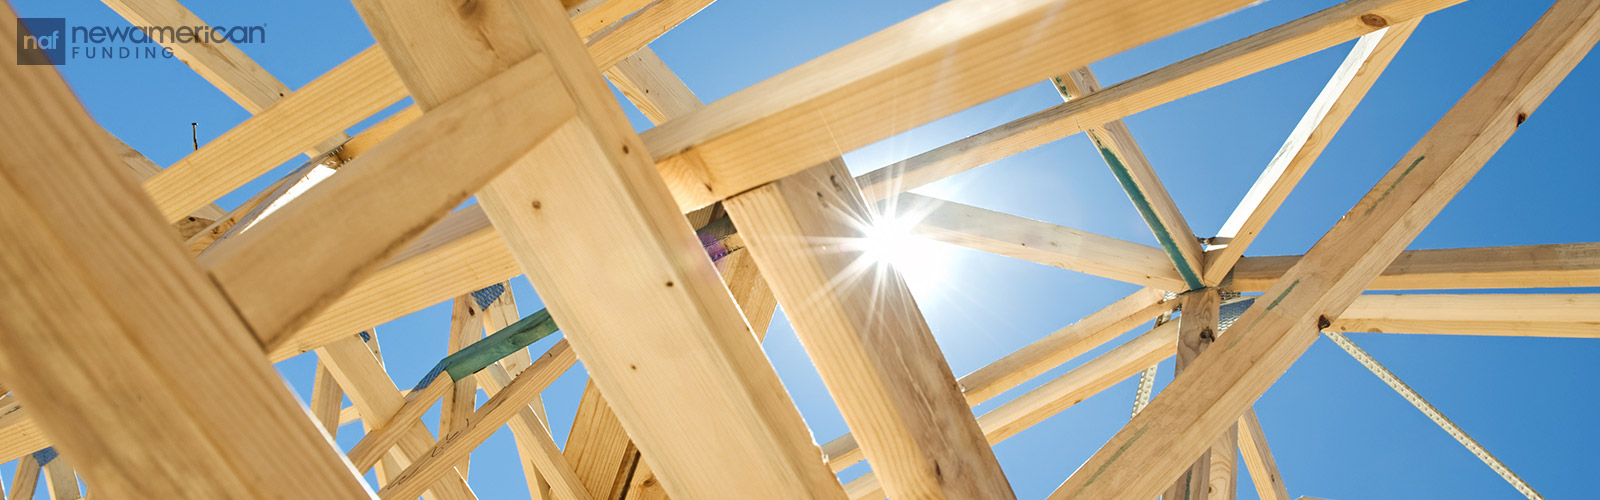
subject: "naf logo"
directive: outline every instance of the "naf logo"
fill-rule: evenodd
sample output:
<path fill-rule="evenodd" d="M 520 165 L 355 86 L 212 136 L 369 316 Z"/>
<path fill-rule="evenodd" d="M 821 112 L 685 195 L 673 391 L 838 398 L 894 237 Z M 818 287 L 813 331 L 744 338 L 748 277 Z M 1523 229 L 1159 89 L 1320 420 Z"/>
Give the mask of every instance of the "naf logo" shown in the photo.
<path fill-rule="evenodd" d="M 17 65 L 58 65 L 65 64 L 66 27 L 64 18 L 19 18 L 17 30 Z"/>

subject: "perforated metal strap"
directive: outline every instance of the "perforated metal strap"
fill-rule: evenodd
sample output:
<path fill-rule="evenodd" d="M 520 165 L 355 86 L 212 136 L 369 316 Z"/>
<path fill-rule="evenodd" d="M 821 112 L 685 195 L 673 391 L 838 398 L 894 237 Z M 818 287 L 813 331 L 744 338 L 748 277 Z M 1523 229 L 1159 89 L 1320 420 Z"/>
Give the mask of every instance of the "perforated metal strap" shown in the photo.
<path fill-rule="evenodd" d="M 1544 497 L 1537 492 L 1527 483 L 1464 431 L 1395 375 L 1342 333 L 1325 331 L 1323 334 L 1348 353 L 1449 434 L 1530 500 L 1544 500 Z"/>

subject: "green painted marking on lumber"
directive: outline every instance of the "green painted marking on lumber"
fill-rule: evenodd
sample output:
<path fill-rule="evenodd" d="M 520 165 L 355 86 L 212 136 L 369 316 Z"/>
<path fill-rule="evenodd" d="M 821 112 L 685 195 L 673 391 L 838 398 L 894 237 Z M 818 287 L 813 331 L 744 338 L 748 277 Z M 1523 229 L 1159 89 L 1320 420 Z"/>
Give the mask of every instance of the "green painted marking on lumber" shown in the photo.
<path fill-rule="evenodd" d="M 1420 154 L 1407 169 L 1403 171 L 1401 175 L 1393 182 L 1388 187 L 1380 197 L 1364 212 L 1363 216 L 1369 216 L 1378 206 L 1382 202 L 1396 189 L 1399 183 L 1406 179 L 1409 175 L 1426 156 Z"/>
<path fill-rule="evenodd" d="M 1149 424 L 1140 428 L 1128 441 L 1118 448 L 1108 460 L 1098 468 L 1094 474 L 1085 482 L 1083 488 L 1086 488 L 1094 483 L 1131 445 L 1142 437 L 1149 428 Z M 1081 493 L 1082 487 L 1080 490 L 1074 493 L 1070 498 L 1075 498 Z"/>
<path fill-rule="evenodd" d="M 1241 332 L 1248 332 L 1253 331 L 1255 326 L 1265 317 L 1265 313 L 1274 310 L 1297 286 L 1301 280 L 1296 279 L 1277 297 L 1270 303 L 1266 307 L 1263 313 L 1255 317 L 1251 323 Z M 1242 333 L 1236 332 L 1233 336 L 1233 341 L 1229 343 L 1225 350 L 1230 350 L 1236 346 L 1243 338 Z"/>
<path fill-rule="evenodd" d="M 513 353 L 556 332 L 558 328 L 547 310 L 543 309 L 518 321 L 444 358 L 441 363 L 452 379 L 458 381 L 479 371 Z"/>
<path fill-rule="evenodd" d="M 1204 286 L 1196 270 L 1190 266 L 1179 249 L 1175 240 L 1163 221 L 1158 217 L 1143 190 L 1133 179 L 1129 170 L 1114 151 L 1110 150 L 1095 133 L 1089 130 L 1088 134 L 1137 209 L 1150 227 L 1161 245 L 1190 289 L 1198 289 Z"/>

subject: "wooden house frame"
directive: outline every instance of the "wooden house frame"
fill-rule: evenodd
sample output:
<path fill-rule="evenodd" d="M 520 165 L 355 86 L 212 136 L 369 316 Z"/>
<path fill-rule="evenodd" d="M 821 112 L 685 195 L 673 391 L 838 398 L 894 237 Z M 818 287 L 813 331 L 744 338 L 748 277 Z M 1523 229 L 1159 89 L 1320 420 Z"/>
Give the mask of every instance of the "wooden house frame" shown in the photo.
<path fill-rule="evenodd" d="M 1088 64 L 1249 5 L 1251 0 L 954 0 L 715 102 L 701 103 L 647 46 L 711 0 L 353 0 L 378 43 L 293 92 L 230 44 L 169 44 L 175 55 L 254 116 L 164 169 L 104 132 L 50 66 L 0 66 L 0 403 L 0 461 L 21 460 L 10 498 L 26 498 L 43 481 L 57 499 L 78 498 L 80 474 L 94 498 L 357 498 L 470 500 L 468 453 L 509 424 L 534 497 L 570 500 L 689 498 L 1014 498 L 990 446 L 1174 355 L 1180 375 L 1081 467 L 1064 466 L 1054 499 L 1233 498 L 1239 448 L 1262 498 L 1289 498 L 1251 405 L 1325 330 L 1600 338 L 1600 298 L 1590 294 L 1361 294 L 1365 290 L 1600 287 L 1600 243 L 1410 251 L 1403 250 L 1600 39 L 1600 0 L 1561 0 L 1303 257 L 1244 257 L 1247 248 L 1426 15 L 1464 0 L 1351 0 L 1123 82 L 1102 87 Z M 929 238 L 1146 287 L 967 376 L 953 374 L 900 276 L 887 265 L 861 279 L 846 279 L 862 250 L 835 243 L 863 237 L 881 201 L 892 196 L 936 206 L 915 232 Z M 1224 227 L 1204 240 L 1184 219 L 1121 118 L 1354 39 L 1359 40 Z M 904 192 L 1081 131 L 1089 135 L 1161 245 L 1153 247 Z M 1064 103 L 854 178 L 840 155 L 1043 80 L 1053 80 Z M 852 433 L 816 443 L 758 343 L 781 303 Z M 368 328 L 452 299 L 451 358 L 409 393 L 387 375 Z M 539 393 L 580 359 L 591 377 L 564 450 L 551 438 Z M 980 416 L 971 408 L 1159 317 L 1158 327 Z M 103 0 L 135 25 L 205 24 L 175 0 Z M 319 361 L 309 416 L 271 364 L 313 350 Z M 311 161 L 234 211 L 212 202 L 303 152 Z M 522 319 L 503 281 L 525 273 L 549 311 Z M 359 419 L 369 432 L 347 455 L 330 441 L 341 423 Z M 658 126 L 635 134 L 607 80 Z M 344 131 L 410 95 L 416 103 L 352 137 Z M 522 346 L 558 326 L 565 338 L 536 356 Z M 420 423 L 422 413 L 442 399 L 445 422 L 436 436 Z M 871 474 L 842 485 L 835 472 L 867 460 Z M 1 38 L 15 52 L 17 21 L 0 18 Z M 376 466 L 378 485 L 360 476 Z"/>

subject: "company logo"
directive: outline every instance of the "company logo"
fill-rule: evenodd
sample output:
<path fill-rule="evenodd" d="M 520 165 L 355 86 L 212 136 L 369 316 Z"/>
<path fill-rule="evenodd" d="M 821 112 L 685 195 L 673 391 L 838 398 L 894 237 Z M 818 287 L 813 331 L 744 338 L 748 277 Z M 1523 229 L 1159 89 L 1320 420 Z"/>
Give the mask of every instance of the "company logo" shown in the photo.
<path fill-rule="evenodd" d="M 65 18 L 19 18 L 17 33 L 17 65 L 58 65 L 65 63 L 65 50 L 67 33 Z"/>
<path fill-rule="evenodd" d="M 266 41 L 266 25 L 213 26 L 67 26 L 66 18 L 20 18 L 18 22 L 17 65 L 61 65 L 74 60 L 170 59 L 174 57 L 170 47 L 174 44 L 215 44 L 224 43 L 241 44 L 262 43 Z"/>

